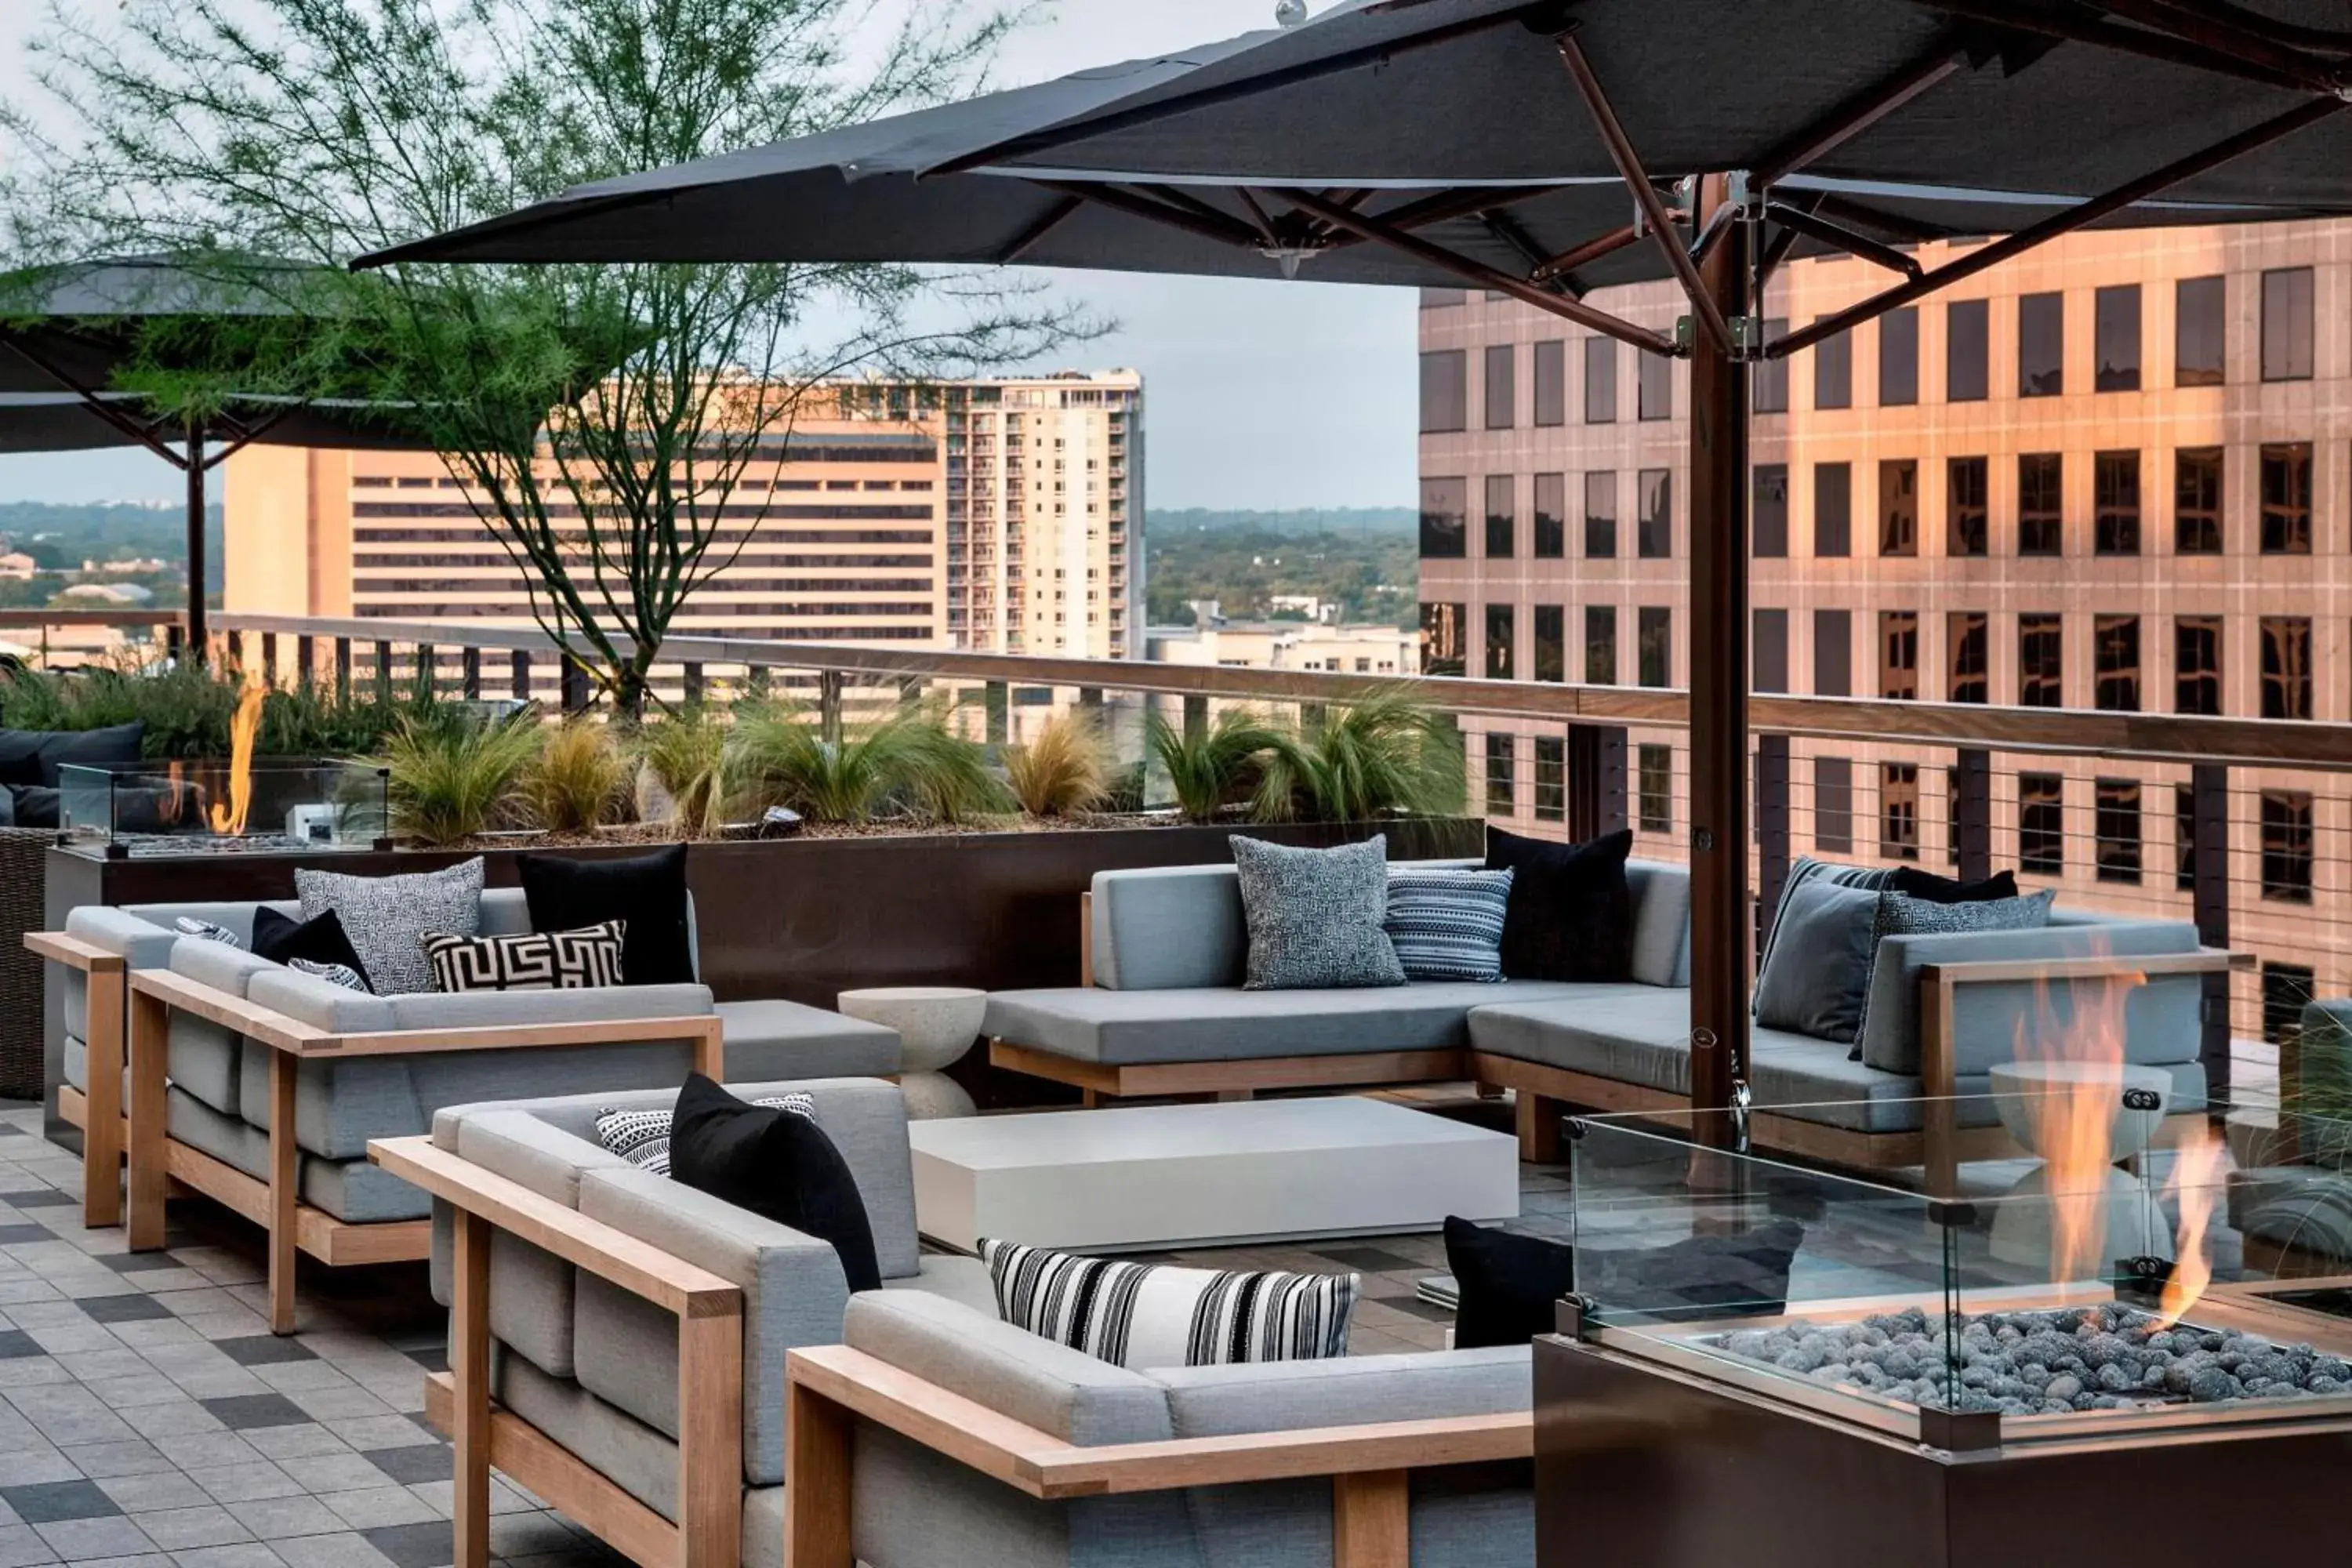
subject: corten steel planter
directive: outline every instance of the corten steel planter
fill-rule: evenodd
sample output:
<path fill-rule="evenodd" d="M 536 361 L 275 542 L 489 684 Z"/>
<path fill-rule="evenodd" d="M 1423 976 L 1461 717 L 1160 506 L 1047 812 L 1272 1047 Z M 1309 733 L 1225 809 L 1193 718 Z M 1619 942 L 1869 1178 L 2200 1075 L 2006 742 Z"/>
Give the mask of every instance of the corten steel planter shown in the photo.
<path fill-rule="evenodd" d="M 1365 825 L 1169 826 L 968 834 L 919 834 L 695 843 L 688 857 L 704 979 L 720 1000 L 780 997 L 831 1009 L 840 990 L 916 984 L 961 985 L 996 990 L 1077 984 L 1080 973 L 1080 897 L 1098 870 L 1231 861 L 1227 839 L 1235 833 L 1301 846 L 1333 845 L 1386 832 L 1392 859 L 1481 854 L 1485 825 L 1475 818 L 1444 818 Z M 537 851 L 529 842 L 485 850 L 205 854 L 110 859 L 78 848 L 54 847 L 47 855 L 46 925 L 60 930 L 71 908 L 205 900 L 242 900 L 291 898 L 298 866 L 369 876 L 430 870 L 482 854 L 490 886 L 516 886 L 515 856 Z M 991 1072 L 977 1062 L 955 1074 L 987 1105 L 1009 1090 L 1033 1102 L 1047 1087 Z M 45 1084 L 52 1108 L 62 1063 L 61 995 L 49 984 L 45 1009 Z M 550 851 L 601 859 L 642 854 L 657 846 L 632 845 Z"/>

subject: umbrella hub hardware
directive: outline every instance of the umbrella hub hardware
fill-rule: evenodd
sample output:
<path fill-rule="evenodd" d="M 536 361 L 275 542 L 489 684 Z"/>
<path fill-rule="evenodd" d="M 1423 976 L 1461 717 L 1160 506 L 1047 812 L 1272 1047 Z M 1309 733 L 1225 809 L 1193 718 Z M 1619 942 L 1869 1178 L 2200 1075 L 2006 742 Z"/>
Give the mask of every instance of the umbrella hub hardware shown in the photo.
<path fill-rule="evenodd" d="M 1760 362 L 1765 359 L 1765 319 L 1759 315 L 1727 316 L 1726 322 L 1729 337 L 1729 359 L 1737 363 Z M 1676 319 L 1675 340 L 1680 351 L 1686 356 L 1695 347 L 1696 327 L 1693 316 L 1685 313 Z"/>
<path fill-rule="evenodd" d="M 1257 248 L 1260 255 L 1276 263 L 1286 279 L 1296 279 L 1305 263 L 1324 254 L 1329 247 L 1328 242 L 1322 240 L 1286 240 L 1277 243 L 1261 244 Z"/>

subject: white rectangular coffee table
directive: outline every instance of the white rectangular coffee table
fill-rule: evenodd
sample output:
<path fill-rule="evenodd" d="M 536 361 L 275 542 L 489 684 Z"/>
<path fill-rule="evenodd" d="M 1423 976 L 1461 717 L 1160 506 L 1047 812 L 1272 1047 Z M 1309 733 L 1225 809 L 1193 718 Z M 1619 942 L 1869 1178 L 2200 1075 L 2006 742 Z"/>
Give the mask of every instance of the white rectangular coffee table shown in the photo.
<path fill-rule="evenodd" d="M 1345 1097 L 1133 1108 L 923 1121 L 909 1125 L 919 1228 L 940 1243 L 971 1251 L 982 1237 L 1076 1250 L 1121 1250 L 1435 1229 L 1449 1214 L 1482 1221 L 1516 1216 L 1519 1209 L 1517 1139 L 1376 1100 Z"/>

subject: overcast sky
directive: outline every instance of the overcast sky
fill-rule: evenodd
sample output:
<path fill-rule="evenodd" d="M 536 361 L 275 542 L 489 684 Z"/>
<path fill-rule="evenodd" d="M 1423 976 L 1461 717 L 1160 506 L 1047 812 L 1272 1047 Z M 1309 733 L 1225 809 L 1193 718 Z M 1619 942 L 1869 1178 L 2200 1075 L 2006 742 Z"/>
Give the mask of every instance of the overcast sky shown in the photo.
<path fill-rule="evenodd" d="M 1150 506 L 1297 508 L 1412 504 L 1414 482 L 1414 301 L 1407 291 L 1274 281 L 1255 282 L 1067 272 L 1052 275 L 1069 293 L 1120 323 L 1117 334 L 1074 349 L 1062 362 L 1081 368 L 1132 367 L 1147 377 Z M 1005 86 L 1027 83 L 1101 63 L 1157 53 L 1269 24 L 1275 0 L 1055 0 L 1048 16 L 1008 47 L 999 74 Z M 174 500 L 183 493 L 177 474 L 156 459 L 130 451 L 0 458 L 0 500 Z M 18 45 L 43 6 L 38 0 L 0 0 L 0 97 L 16 100 L 28 87 Z"/>

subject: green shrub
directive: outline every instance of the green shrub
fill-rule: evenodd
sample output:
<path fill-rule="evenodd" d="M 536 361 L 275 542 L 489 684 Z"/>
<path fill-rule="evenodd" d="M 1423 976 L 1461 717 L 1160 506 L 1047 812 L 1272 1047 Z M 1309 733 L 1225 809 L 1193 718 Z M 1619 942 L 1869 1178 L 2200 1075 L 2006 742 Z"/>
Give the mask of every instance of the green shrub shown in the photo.
<path fill-rule="evenodd" d="M 1030 742 L 1006 748 L 1004 759 L 1008 785 L 1023 809 L 1034 817 L 1054 817 L 1088 810 L 1101 804 L 1108 789 L 1111 761 L 1108 746 L 1100 724 L 1088 710 L 1077 708 L 1057 715 L 1044 724 Z"/>
<path fill-rule="evenodd" d="M 231 722 L 239 700 L 241 681 L 235 674 L 185 663 L 174 668 L 95 667 L 71 672 L 11 671 L 0 684 L 0 723 L 17 729 L 79 731 L 140 721 L 145 724 L 143 754 L 156 760 L 224 757 L 229 753 Z M 343 757 L 373 753 L 406 723 L 448 724 L 455 710 L 411 689 L 384 701 L 372 690 L 341 692 L 308 682 L 269 694 L 257 751 L 267 756 Z"/>
<path fill-rule="evenodd" d="M 557 832 L 584 832 L 618 818 L 627 796 L 631 767 L 608 725 L 588 717 L 576 717 L 548 731 L 536 758 L 516 783 L 520 807 L 536 826 Z"/>
<path fill-rule="evenodd" d="M 1169 777 L 1178 811 L 1188 822 L 1211 823 L 1256 796 L 1269 766 L 1295 745 L 1290 735 L 1249 708 L 1233 708 L 1221 713 L 1197 735 L 1190 735 L 1154 710 L 1147 720 L 1147 749 Z"/>
<path fill-rule="evenodd" d="M 638 734 L 640 765 L 670 800 L 670 816 L 682 837 L 715 837 L 725 825 L 729 789 L 729 732 L 715 714 L 696 705 L 646 723 Z"/>
<path fill-rule="evenodd" d="M 1464 811 L 1466 787 L 1462 742 L 1450 716 L 1403 688 L 1393 688 L 1306 722 L 1291 744 L 1269 749 L 1252 805 L 1260 821 L 1367 822 L 1391 815 L 1453 816 Z"/>
<path fill-rule="evenodd" d="M 446 845 L 512 822 L 516 781 L 539 752 L 543 734 L 535 718 L 527 712 L 498 722 L 404 722 L 388 740 L 377 762 L 388 771 L 389 805 L 394 834 L 428 845 Z"/>
<path fill-rule="evenodd" d="M 879 722 L 856 728 L 837 742 L 827 742 L 805 716 L 789 706 L 771 704 L 740 710 L 730 749 L 730 768 L 751 811 L 782 805 L 819 824 L 860 824 L 883 816 L 908 816 L 957 824 L 1008 808 L 1005 792 L 988 772 L 983 748 L 950 733 L 935 709 L 908 708 Z"/>

